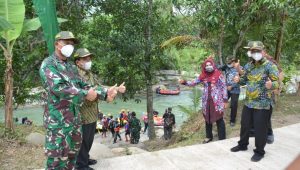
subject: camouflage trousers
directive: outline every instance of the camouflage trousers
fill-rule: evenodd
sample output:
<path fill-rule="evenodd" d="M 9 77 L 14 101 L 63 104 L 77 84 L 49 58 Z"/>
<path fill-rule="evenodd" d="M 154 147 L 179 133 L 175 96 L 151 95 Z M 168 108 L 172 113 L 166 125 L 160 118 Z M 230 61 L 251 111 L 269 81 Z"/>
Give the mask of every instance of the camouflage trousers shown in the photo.
<path fill-rule="evenodd" d="M 49 170 L 69 170 L 73 169 L 76 163 L 76 159 L 81 145 L 82 139 L 81 125 L 74 125 L 74 126 L 52 129 L 47 129 L 46 135 L 45 148 L 45 153 L 47 157 L 46 165 L 46 169 Z"/>
<path fill-rule="evenodd" d="M 140 131 L 133 129 L 131 131 L 130 138 L 130 142 L 131 144 L 135 144 L 139 143 L 140 135 Z"/>

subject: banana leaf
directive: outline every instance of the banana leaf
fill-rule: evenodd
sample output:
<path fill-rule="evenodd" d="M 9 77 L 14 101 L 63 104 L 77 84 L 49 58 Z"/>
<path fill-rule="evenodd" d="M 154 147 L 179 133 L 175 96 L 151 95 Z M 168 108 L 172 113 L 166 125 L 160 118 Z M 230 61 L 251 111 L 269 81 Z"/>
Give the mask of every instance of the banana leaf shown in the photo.
<path fill-rule="evenodd" d="M 54 52 L 54 48 L 55 36 L 59 31 L 58 22 L 56 14 L 56 4 L 55 0 L 33 0 L 34 7 L 41 23 L 44 35 L 44 37 L 47 43 L 47 47 L 49 52 L 49 54 L 52 54 Z"/>

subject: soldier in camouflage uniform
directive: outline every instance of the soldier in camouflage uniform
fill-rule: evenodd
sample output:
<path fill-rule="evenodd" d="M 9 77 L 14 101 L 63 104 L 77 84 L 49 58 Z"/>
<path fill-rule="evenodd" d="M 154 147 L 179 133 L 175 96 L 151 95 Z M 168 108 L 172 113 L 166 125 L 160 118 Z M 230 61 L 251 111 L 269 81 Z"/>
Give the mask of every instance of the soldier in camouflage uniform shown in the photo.
<path fill-rule="evenodd" d="M 83 104 L 80 108 L 81 117 L 82 121 L 82 144 L 80 148 L 79 153 L 77 157 L 77 169 L 80 170 L 84 169 L 89 170 L 93 169 L 88 165 L 93 165 L 97 163 L 97 161 L 93 159 L 90 159 L 89 152 L 92 146 L 94 139 L 94 133 L 96 128 L 96 124 L 99 110 L 98 109 L 98 100 L 92 101 L 85 100 Z M 85 48 L 79 48 L 74 55 L 76 65 L 80 76 L 84 81 L 93 86 L 101 84 L 97 81 L 96 77 L 92 74 L 91 69 L 93 54 L 89 52 L 89 50 Z M 123 84 L 118 87 L 118 91 L 122 93 L 126 91 L 124 84 Z"/>
<path fill-rule="evenodd" d="M 129 130 L 131 134 L 130 135 L 130 143 L 133 144 L 137 144 L 139 143 L 140 135 L 141 125 L 140 120 L 136 118 L 136 113 L 134 112 L 132 112 L 132 117 L 129 121 Z"/>
<path fill-rule="evenodd" d="M 75 43 L 78 43 L 78 41 L 71 32 L 63 31 L 56 35 L 55 40 L 55 52 L 43 61 L 39 71 L 42 82 L 46 92 L 46 102 L 44 109 L 44 125 L 46 129 L 45 152 L 47 157 L 46 164 L 46 169 L 73 169 L 76 162 L 76 157 L 81 144 L 81 122 L 80 118 L 79 107 L 85 99 L 92 101 L 98 98 L 105 100 L 112 101 L 115 96 L 116 96 L 117 92 L 115 88 L 105 89 L 107 88 L 97 87 L 97 89 L 92 88 L 79 77 L 76 67 L 67 60 L 73 52 Z"/>

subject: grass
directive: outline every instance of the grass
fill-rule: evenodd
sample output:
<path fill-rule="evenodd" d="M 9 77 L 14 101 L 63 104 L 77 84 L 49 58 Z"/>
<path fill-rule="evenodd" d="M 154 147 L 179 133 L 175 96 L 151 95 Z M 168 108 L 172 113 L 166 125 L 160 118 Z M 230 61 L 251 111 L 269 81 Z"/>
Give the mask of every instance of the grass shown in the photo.
<path fill-rule="evenodd" d="M 38 132 L 44 134 L 44 128 L 40 126 L 17 125 L 15 127 L 15 132 L 9 132 L 5 130 L 4 124 L 0 123 L 0 169 L 12 169 L 17 170 L 32 169 L 37 168 L 44 167 L 44 155 L 43 146 L 38 146 L 26 143 L 25 138 L 32 132 Z"/>

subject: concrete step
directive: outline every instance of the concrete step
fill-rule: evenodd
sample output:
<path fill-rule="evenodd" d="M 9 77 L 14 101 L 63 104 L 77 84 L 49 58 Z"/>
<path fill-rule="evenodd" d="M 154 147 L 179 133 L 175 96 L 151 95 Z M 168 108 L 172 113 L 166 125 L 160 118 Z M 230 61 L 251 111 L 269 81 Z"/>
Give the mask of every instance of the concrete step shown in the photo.
<path fill-rule="evenodd" d="M 253 154 L 254 144 L 254 138 L 250 138 L 250 143 L 247 151 L 241 151 L 236 153 L 230 152 L 230 148 L 237 145 L 238 138 L 233 138 L 221 141 L 212 142 L 207 144 L 201 144 L 159 151 L 119 157 L 98 160 L 98 163 L 93 168 L 101 170 L 105 169 L 110 170 L 130 169 L 131 170 L 172 170 L 199 170 L 197 169 L 221 170 L 281 170 L 286 168 L 300 153 L 300 123 L 280 128 L 274 130 L 275 140 L 274 144 L 268 144 L 265 148 L 266 153 L 264 158 L 259 162 L 253 163 L 250 159 Z"/>

